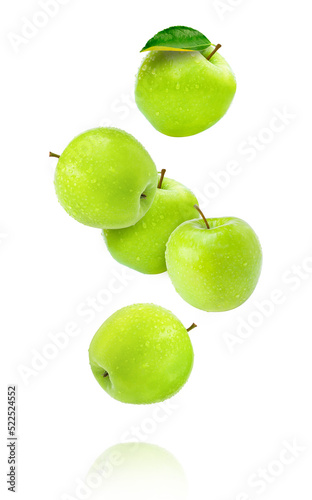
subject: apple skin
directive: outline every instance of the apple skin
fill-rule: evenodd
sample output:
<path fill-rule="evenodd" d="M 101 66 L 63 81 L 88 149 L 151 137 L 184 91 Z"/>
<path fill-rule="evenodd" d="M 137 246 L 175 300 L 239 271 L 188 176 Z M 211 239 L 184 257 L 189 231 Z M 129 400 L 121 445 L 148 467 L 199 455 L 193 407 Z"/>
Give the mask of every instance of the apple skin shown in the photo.
<path fill-rule="evenodd" d="M 176 290 L 184 300 L 193 306 L 206 311 L 225 311 L 233 309 L 239 306 L 247 300 L 254 290 L 260 275 L 262 263 L 262 250 L 257 236 L 253 230 L 247 223 L 240 219 L 232 217 L 206 219 L 211 229 L 207 229 L 203 219 L 185 222 L 172 233 L 167 244 L 166 253 L 166 258 L 168 273 Z"/>
<path fill-rule="evenodd" d="M 135 96 L 137 106 L 143 114 L 158 131 L 169 136 L 179 137 L 190 136 L 201 132 L 212 126 L 222 118 L 230 106 L 236 91 L 236 82 L 235 77 L 230 67 L 221 55 L 217 51 L 208 62 L 207 57 L 212 51 L 214 47 L 210 47 L 201 52 L 195 51 L 190 52 L 168 51 L 150 51 L 143 61 L 136 77 Z"/>
<path fill-rule="evenodd" d="M 126 227 L 134 224 L 145 214 L 152 204 L 157 189 L 157 172 L 155 164 L 143 146 L 132 136 L 124 131 L 113 128 L 96 128 L 88 131 L 76 137 L 66 148 L 58 160 L 55 176 L 55 189 L 59 201 L 68 214 L 78 221 L 86 225 L 99 228 L 117 228 Z M 141 198 L 142 192 L 146 196 Z"/>
<path fill-rule="evenodd" d="M 140 404 L 146 404 L 160 402 L 172 396 L 180 390 L 187 380 L 191 372 L 193 364 L 193 348 L 187 331 L 180 321 L 169 311 L 153 304 L 135 304 L 120 309 L 107 319 L 97 331 L 90 344 L 89 353 L 90 366 L 96 379 L 104 390 L 115 399 L 125 403 Z"/>
<path fill-rule="evenodd" d="M 166 271 L 166 265 L 165 256 L 166 244 L 171 234 L 181 223 L 195 218 L 199 216 L 198 212 L 193 205 L 198 203 L 194 194 L 187 188 L 183 185 L 175 181 L 165 177 L 160 188 L 157 189 L 152 206 L 142 219 L 131 227 L 117 230 L 104 230 L 103 235 L 108 249 L 112 256 L 120 263 L 145 274 L 158 274 Z"/>

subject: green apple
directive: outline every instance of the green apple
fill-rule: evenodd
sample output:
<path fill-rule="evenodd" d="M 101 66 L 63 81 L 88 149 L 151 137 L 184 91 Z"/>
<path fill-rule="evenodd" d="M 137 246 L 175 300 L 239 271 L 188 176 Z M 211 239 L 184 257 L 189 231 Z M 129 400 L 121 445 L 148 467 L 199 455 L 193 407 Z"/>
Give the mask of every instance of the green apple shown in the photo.
<path fill-rule="evenodd" d="M 157 189 L 157 172 L 154 162 L 141 144 L 132 136 L 124 131 L 113 128 L 97 128 L 88 131 L 76 137 L 66 148 L 58 160 L 55 176 L 55 187 L 59 202 L 68 213 L 78 221 L 86 225 L 99 228 L 123 228 L 134 224 L 143 217 L 152 204 Z"/>
<path fill-rule="evenodd" d="M 262 261 L 262 253 L 260 244 L 257 236 L 251 227 L 241 219 L 229 217 L 206 219 L 188 221 L 179 226 L 171 235 L 167 244 L 166 253 L 166 260 L 168 273 L 176 290 L 184 300 L 193 306 L 206 311 L 224 311 L 236 308 L 248 299 L 254 290 L 260 276 Z"/>
<path fill-rule="evenodd" d="M 208 61 L 209 55 L 215 49 L 211 46 L 202 51 L 150 51 L 143 61 L 136 78 L 135 97 L 137 105 L 140 110 L 156 129 L 166 135 L 178 137 L 194 135 L 207 129 L 220 120 L 229 108 L 236 91 L 236 82 L 235 77 L 230 67 L 221 55 L 217 51 Z"/>
<path fill-rule="evenodd" d="M 158 187 L 152 206 L 142 219 L 132 226 L 127 228 L 115 230 L 104 230 L 103 234 L 108 249 L 111 254 L 118 262 L 131 268 L 146 274 L 158 274 L 166 271 L 165 252 L 168 239 L 173 230 L 183 222 L 198 217 L 198 213 L 193 204 L 198 203 L 193 193 L 183 185 L 175 181 L 164 177 L 165 170 L 163 169 L 159 180 Z"/>
<path fill-rule="evenodd" d="M 189 377 L 193 363 L 193 351 L 188 332 L 194 325 L 187 330 L 177 318 L 169 311 L 153 304 L 135 304 L 120 309 L 107 319 L 97 331 L 90 344 L 89 353 L 90 366 L 96 379 L 104 390 L 114 398 L 124 403 L 143 404 L 159 402 L 172 396 L 181 389 Z"/>

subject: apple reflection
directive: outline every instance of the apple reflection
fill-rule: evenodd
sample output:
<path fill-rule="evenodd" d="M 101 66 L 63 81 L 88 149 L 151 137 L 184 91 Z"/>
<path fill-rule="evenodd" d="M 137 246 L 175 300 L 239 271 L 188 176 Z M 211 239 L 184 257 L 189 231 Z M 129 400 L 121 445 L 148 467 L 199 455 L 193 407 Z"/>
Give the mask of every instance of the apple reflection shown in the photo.
<path fill-rule="evenodd" d="M 158 446 L 145 443 L 122 443 L 114 446 L 105 451 L 94 463 L 87 475 L 86 482 L 92 491 L 91 499 L 106 500 L 119 500 L 127 498 L 127 500 L 187 500 L 187 481 L 182 467 L 173 455 L 166 450 Z"/>

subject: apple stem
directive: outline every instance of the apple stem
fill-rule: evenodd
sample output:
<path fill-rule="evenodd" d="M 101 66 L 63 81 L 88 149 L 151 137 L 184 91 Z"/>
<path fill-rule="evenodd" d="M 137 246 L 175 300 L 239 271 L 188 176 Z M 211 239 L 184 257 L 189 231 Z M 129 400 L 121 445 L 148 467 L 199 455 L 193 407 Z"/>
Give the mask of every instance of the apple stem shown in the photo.
<path fill-rule="evenodd" d="M 53 157 L 60 158 L 60 155 L 50 152 L 49 153 L 49 157 Z"/>
<path fill-rule="evenodd" d="M 204 221 L 207 228 L 208 229 L 210 229 L 210 227 L 206 218 L 201 210 L 198 205 L 194 205 L 194 208 L 199 212 L 201 216 Z"/>
<path fill-rule="evenodd" d="M 143 192 L 141 195 L 141 198 L 146 198 L 147 197 Z"/>
<path fill-rule="evenodd" d="M 166 169 L 162 169 L 161 172 L 161 173 L 159 181 L 157 188 L 160 189 L 161 189 L 163 181 L 166 171 Z"/>
<path fill-rule="evenodd" d="M 188 328 L 187 327 L 187 332 L 189 332 L 198 326 L 194 323 Z"/>
<path fill-rule="evenodd" d="M 207 60 L 210 60 L 213 55 L 221 48 L 221 44 L 217 44 L 212 52 L 208 55 Z"/>
<path fill-rule="evenodd" d="M 109 374 L 107 373 L 109 372 L 105 372 L 103 375 L 104 379 L 106 376 L 107 378 Z"/>

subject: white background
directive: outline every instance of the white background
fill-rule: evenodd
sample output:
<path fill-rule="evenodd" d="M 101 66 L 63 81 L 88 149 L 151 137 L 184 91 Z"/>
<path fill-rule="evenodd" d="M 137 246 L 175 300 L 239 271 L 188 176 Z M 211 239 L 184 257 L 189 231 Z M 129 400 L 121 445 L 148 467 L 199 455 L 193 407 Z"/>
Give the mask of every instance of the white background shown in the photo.
<path fill-rule="evenodd" d="M 184 471 L 169 496 L 153 495 L 158 487 L 167 489 L 160 469 L 153 463 L 153 476 L 142 498 L 237 500 L 311 498 L 312 429 L 311 386 L 311 287 L 312 265 L 311 218 L 311 109 L 310 18 L 307 1 L 240 0 L 176 2 L 117 2 L 65 0 L 56 15 L 42 20 L 38 0 L 18 0 L 1 4 L 1 193 L 0 197 L 1 335 L 1 491 L 6 492 L 6 384 L 17 383 L 19 409 L 18 498 L 36 500 L 79 498 L 74 491 L 99 455 L 139 427 L 144 442 L 158 445 L 171 453 Z M 263 273 L 254 295 L 242 306 L 232 312 L 209 314 L 190 307 L 175 292 L 167 275 L 147 276 L 123 269 L 107 252 L 99 230 L 86 227 L 72 220 L 57 202 L 52 183 L 56 161 L 47 157 L 50 150 L 59 154 L 76 134 L 98 125 L 113 125 L 132 133 L 147 149 L 160 169 L 167 168 L 167 175 L 185 184 L 195 191 L 207 216 L 236 216 L 245 219 L 256 231 L 262 243 L 264 255 Z M 214 43 L 222 43 L 221 52 L 236 73 L 238 85 L 236 97 L 227 115 L 212 129 L 193 137 L 177 139 L 158 134 L 135 107 L 133 100 L 134 77 L 141 60 L 140 48 L 159 30 L 178 23 L 200 29 Z M 151 301 L 172 310 L 187 327 L 194 321 L 199 325 L 191 334 L 195 352 L 195 368 L 186 386 L 165 408 L 167 415 L 160 423 L 158 406 L 128 406 L 111 399 L 95 381 L 88 365 L 88 346 L 96 330 L 109 315 L 126 304 Z M 51 343 L 50 335 L 65 331 L 74 322 L 80 332 L 41 369 L 28 378 L 20 374 Z M 9 33 L 21 36 L 25 18 L 45 23 L 28 41 L 14 48 L 8 37 Z M 280 453 L 296 439 L 300 450 L 289 465 L 281 465 Z M 99 309 L 98 294 L 108 297 L 107 304 L 91 316 L 82 316 L 91 298 Z M 127 464 L 123 465 L 110 479 L 112 493 L 102 493 L 99 498 L 120 499 L 114 487 L 114 475 L 126 477 Z M 109 295 L 113 274 L 126 272 L 127 278 L 117 293 Z M 269 471 L 262 489 L 251 485 L 263 468 Z M 289 118 L 277 121 L 280 131 L 268 131 L 274 115 L 283 113 Z M 238 163 L 239 172 L 225 179 L 224 172 L 231 161 Z M 246 153 L 247 142 L 258 136 L 258 148 Z M 270 316 L 259 313 L 259 303 L 265 303 Z M 130 486 L 124 481 L 123 497 L 130 497 Z M 180 490 L 185 480 L 188 484 L 188 494 Z M 229 345 L 229 333 L 236 342 L 232 350 Z M 83 498 L 97 498 L 97 491 Z"/>

